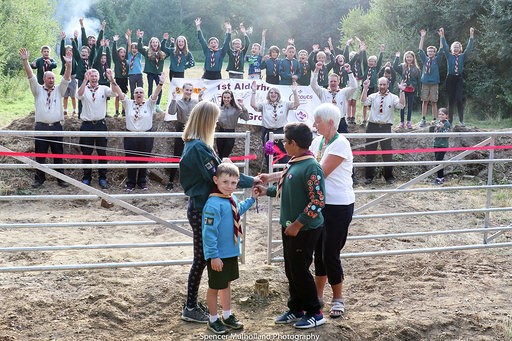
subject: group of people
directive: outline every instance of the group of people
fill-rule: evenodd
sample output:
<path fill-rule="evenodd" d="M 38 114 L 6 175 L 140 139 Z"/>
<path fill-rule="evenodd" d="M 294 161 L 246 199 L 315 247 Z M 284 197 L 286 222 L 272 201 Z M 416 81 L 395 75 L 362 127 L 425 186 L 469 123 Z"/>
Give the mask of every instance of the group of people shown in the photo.
<path fill-rule="evenodd" d="M 345 309 L 342 292 L 344 274 L 340 259 L 340 252 L 346 241 L 354 207 L 355 197 L 351 180 L 353 155 L 348 140 L 337 131 L 341 117 L 339 109 L 331 103 L 325 103 L 316 108 L 314 113 L 315 123 L 319 136 L 314 139 L 312 129 L 305 123 L 287 123 L 284 128 L 284 147 L 289 158 L 289 162 L 283 171 L 269 174 L 265 173 L 253 177 L 243 174 L 227 159 L 222 160 L 213 149 L 215 127 L 221 111 L 214 103 L 202 101 L 193 108 L 185 125 L 183 135 L 184 149 L 180 164 L 180 182 L 185 192 L 190 198 L 187 210 L 187 217 L 192 228 L 194 257 L 188 278 L 187 298 L 181 317 L 185 321 L 207 323 L 207 329 L 217 334 L 225 334 L 232 330 L 241 330 L 243 325 L 231 310 L 231 282 L 239 278 L 238 261 L 240 240 L 242 233 L 239 216 L 248 210 L 258 196 L 265 195 L 279 198 L 281 207 L 279 223 L 281 227 L 286 276 L 289 282 L 288 309 L 274 320 L 276 324 L 290 324 L 299 329 L 314 328 L 327 322 L 322 312 L 324 305 L 324 291 L 327 281 L 333 290 L 329 314 L 333 319 L 342 316 Z M 206 266 L 208 274 L 207 307 L 198 301 L 198 292 L 203 271 Z M 240 203 L 233 194 L 237 187 L 252 188 L 252 196 Z M 314 258 L 315 276 L 309 270 Z M 217 307 L 219 296 L 222 309 L 220 316 Z"/>
<path fill-rule="evenodd" d="M 188 278 L 187 299 L 180 318 L 186 321 L 206 323 L 209 331 L 225 335 L 230 329 L 239 330 L 244 327 L 231 310 L 231 282 L 239 277 L 238 264 L 241 237 L 240 218 L 261 195 L 275 196 L 281 202 L 280 219 L 286 275 L 289 283 L 288 309 L 274 320 L 276 324 L 292 323 L 296 328 L 305 329 L 323 325 L 326 321 L 323 313 L 325 285 L 329 282 L 332 292 L 329 315 L 333 318 L 342 316 L 345 309 L 342 292 L 344 274 L 339 254 L 345 244 L 354 209 L 355 196 L 352 188 L 353 158 L 350 143 L 342 134 L 348 132 L 348 124 L 355 123 L 355 102 L 359 97 L 364 106 L 363 119 L 368 133 L 391 133 L 395 110 L 401 110 L 401 127 L 410 127 L 413 94 L 421 88 L 424 121 L 428 104 L 432 103 L 433 117 L 440 120 L 433 125 L 433 131 L 449 131 L 455 105 L 459 110 L 459 119 L 463 124 L 462 75 L 465 56 L 472 47 L 474 30 L 470 29 L 470 41 L 464 54 L 460 42 L 453 43 L 449 53 L 443 29 L 438 32 L 448 64 L 447 84 L 451 110 L 436 108 L 439 79 L 439 51 L 429 45 L 426 55 L 422 49 L 426 32 L 421 30 L 420 55 L 424 65 L 420 71 L 413 51 L 407 51 L 401 64 L 398 52 L 393 66 L 389 62 L 381 69 L 384 46 L 380 46 L 380 55 L 366 58 L 366 45 L 359 40 L 359 51 L 350 53 L 352 38 L 348 40 L 343 54 L 336 54 L 331 39 L 323 52 L 316 43 L 311 53 L 301 49 L 297 53 L 292 39 L 284 50 L 285 58 L 279 59 L 280 49 L 276 46 L 269 47 L 269 56 L 265 55 L 265 29 L 260 44 L 253 44 L 248 55 L 250 41 L 244 26 L 239 25 L 243 38 L 231 40 L 231 24 L 225 23 L 226 37 L 221 47 L 217 37 L 205 39 L 201 30 L 201 18 L 195 20 L 199 40 L 205 56 L 203 79 L 220 79 L 224 55 L 229 55 L 228 70 L 232 78 L 244 77 L 244 63 L 249 65 L 248 78 L 260 80 L 265 69 L 268 84 L 292 85 L 293 101 L 283 100 L 277 87 L 269 88 L 265 101 L 256 101 L 257 81 L 252 82 L 251 108 L 262 113 L 262 140 L 265 145 L 271 132 L 285 135 L 277 144 L 286 156 L 283 160 L 286 164 L 284 171 L 252 177 L 241 173 L 228 159 L 235 140 L 218 138 L 214 149 L 214 132 L 234 132 L 239 118 L 248 120 L 248 111 L 229 89 L 222 93 L 220 106 L 208 101 L 192 98 L 193 84 L 183 83 L 180 99 L 173 91 L 168 113 L 177 116 L 176 129 L 184 133 L 174 141 L 174 156 L 180 156 L 180 183 L 189 200 L 186 216 L 192 228 L 194 257 Z M 28 51 L 23 48 L 19 51 L 35 100 L 35 130 L 62 130 L 62 122 L 67 112 L 67 97 L 72 98 L 73 114 L 77 111 L 82 122 L 80 131 L 106 131 L 107 98 L 116 97 L 116 115 L 126 115 L 126 130 L 133 132 L 152 131 L 153 113 L 158 110 L 165 77 L 163 71 L 164 59 L 171 58 L 169 78 L 184 78 L 184 71 L 195 64 L 185 37 L 172 38 L 166 33 L 162 42 L 153 36 L 147 48 L 143 46 L 144 31 L 137 30 L 138 43 L 131 43 L 131 30 L 126 31 L 127 47 L 117 47 L 118 36 L 113 36 L 113 54 L 109 52 L 109 41 L 103 38 L 105 22 L 98 37 L 87 36 L 81 19 L 82 45 L 79 49 L 77 31 L 70 46 L 66 46 L 62 35 L 63 80 L 57 86 L 52 70 L 57 64 L 49 58 L 49 47 L 41 48 L 42 57 L 30 65 Z M 287 113 L 299 106 L 297 85 L 310 86 L 323 103 L 314 110 L 314 126 L 318 135 L 315 139 L 311 127 L 303 123 L 287 123 Z M 153 147 L 153 137 L 125 137 L 124 144 L 126 156 L 149 155 Z M 107 137 L 80 137 L 80 143 L 83 155 L 91 155 L 95 148 L 99 156 L 106 155 Z M 62 154 L 62 136 L 35 140 L 35 152 Z M 137 187 L 147 191 L 146 169 L 129 168 L 126 189 L 129 193 Z M 198 301 L 198 292 L 205 266 L 209 276 L 206 307 Z M 366 150 L 391 149 L 390 139 L 366 139 Z M 240 203 L 233 194 L 237 187 L 252 188 L 252 196 Z M 105 189 L 109 188 L 105 168 L 99 170 L 98 185 Z M 32 187 L 40 187 L 45 182 L 45 172 L 37 170 Z M 398 96 L 392 92 L 397 71 L 402 75 Z M 392 167 L 384 167 L 384 178 L 389 184 L 394 181 Z M 373 166 L 365 169 L 365 183 L 371 183 L 375 175 Z M 90 186 L 92 179 L 92 170 L 85 168 L 82 183 Z M 147 74 L 149 98 L 145 99 L 142 72 Z M 447 148 L 447 138 L 436 138 L 435 147 Z M 168 189 L 173 190 L 176 169 L 171 169 Z M 445 182 L 441 169 L 435 183 Z M 222 314 L 218 316 L 217 301 L 220 296 Z M 436 160 L 442 160 L 445 152 L 436 152 Z M 391 161 L 391 154 L 383 154 L 384 161 Z M 314 258 L 315 276 L 309 270 Z M 366 161 L 375 161 L 375 155 L 369 154 Z M 65 188 L 68 183 L 59 179 L 58 184 Z M 114 72 L 109 66 L 111 58 L 115 66 Z M 408 105 L 407 122 L 403 110 Z M 75 93 L 80 105 L 76 110 Z M 36 161 L 44 163 L 45 159 L 39 156 Z M 78 89 L 71 84 L 78 79 Z M 357 91 L 361 80 L 361 97 Z M 37 77 L 33 73 L 34 66 L 38 70 Z"/>

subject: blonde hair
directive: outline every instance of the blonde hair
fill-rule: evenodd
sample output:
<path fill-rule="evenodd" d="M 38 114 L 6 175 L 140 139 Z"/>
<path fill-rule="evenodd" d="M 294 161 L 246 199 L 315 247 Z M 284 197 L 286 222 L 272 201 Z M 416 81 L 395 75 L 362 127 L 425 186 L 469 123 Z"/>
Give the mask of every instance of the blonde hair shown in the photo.
<path fill-rule="evenodd" d="M 216 172 L 216 176 L 218 177 L 223 174 L 234 177 L 238 177 L 238 179 L 240 175 L 239 170 L 237 166 L 230 162 L 223 162 L 217 166 Z"/>
<path fill-rule="evenodd" d="M 318 57 L 323 56 L 325 58 L 327 58 L 326 52 L 325 54 L 323 51 L 319 51 L 321 52 L 318 52 L 316 56 L 316 60 L 318 61 Z"/>
<path fill-rule="evenodd" d="M 175 47 L 174 54 L 177 56 L 180 50 L 178 46 L 178 39 L 183 39 L 184 43 L 184 46 L 182 50 L 181 50 L 182 52 L 185 56 L 188 55 L 188 42 L 186 38 L 187 37 L 182 36 L 178 36 L 176 39 L 175 43 Z"/>
<path fill-rule="evenodd" d="M 147 55 L 149 59 L 154 60 L 158 57 L 158 59 L 164 59 L 166 56 L 165 51 L 164 53 L 161 49 L 161 44 L 158 38 L 154 37 L 152 37 L 149 41 L 147 49 Z M 151 42 L 153 41 L 157 41 L 158 45 L 158 47 L 156 51 L 155 52 L 151 46 Z"/>
<path fill-rule="evenodd" d="M 463 53 L 463 48 L 462 44 L 458 41 L 456 41 L 451 44 L 450 49 L 451 53 L 453 53 L 455 45 L 459 45 L 460 46 L 459 51 L 459 53 Z"/>
<path fill-rule="evenodd" d="M 406 51 L 404 54 L 403 58 L 403 62 L 406 67 L 408 64 L 406 60 L 406 58 L 408 55 L 412 55 L 413 57 L 413 62 L 412 64 L 418 68 L 419 70 L 419 68 L 415 54 L 413 51 Z"/>
<path fill-rule="evenodd" d="M 281 95 L 279 89 L 275 87 L 271 87 L 273 88 L 270 88 L 268 92 L 267 91 L 267 95 L 266 98 L 269 103 L 271 102 L 270 97 L 270 92 L 271 90 L 276 92 L 277 94 L 277 102 L 280 102 L 281 100 Z"/>
<path fill-rule="evenodd" d="M 214 138 L 216 123 L 220 113 L 219 107 L 214 103 L 207 101 L 201 101 L 192 110 L 184 129 L 182 138 L 185 143 L 195 139 L 199 139 L 212 148 L 213 148 Z"/>

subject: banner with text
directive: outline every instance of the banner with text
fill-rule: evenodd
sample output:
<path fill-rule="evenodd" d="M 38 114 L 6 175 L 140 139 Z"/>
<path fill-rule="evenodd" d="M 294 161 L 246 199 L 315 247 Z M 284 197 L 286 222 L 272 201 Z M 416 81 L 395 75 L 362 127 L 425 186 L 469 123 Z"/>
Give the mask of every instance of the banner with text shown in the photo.
<path fill-rule="evenodd" d="M 247 121 L 240 119 L 238 123 L 254 125 L 261 125 L 262 117 L 262 112 L 257 112 L 251 107 L 250 102 L 252 93 L 251 86 L 253 80 L 235 79 L 209 80 L 180 78 L 173 78 L 170 85 L 168 104 L 169 106 L 173 96 L 173 91 L 176 95 L 176 99 L 180 99 L 182 95 L 182 88 L 184 83 L 191 83 L 194 88 L 192 97 L 196 99 L 199 93 L 204 89 L 203 99 L 215 103 L 220 106 L 222 92 L 226 90 L 230 90 L 234 93 L 235 100 L 243 99 L 244 105 L 250 114 L 250 119 Z M 320 100 L 309 86 L 297 86 L 297 92 L 300 104 L 298 108 L 289 112 L 287 118 L 288 122 L 303 122 L 312 127 L 314 120 L 312 114 L 314 109 L 320 104 Z M 269 84 L 262 80 L 256 80 L 257 86 L 256 99 L 256 103 L 264 103 L 267 99 L 267 93 L 269 89 L 273 87 L 278 88 L 281 94 L 281 99 L 285 101 L 293 101 L 292 87 L 287 85 L 277 85 Z M 172 115 L 167 115 L 167 120 L 177 120 L 176 114 Z"/>

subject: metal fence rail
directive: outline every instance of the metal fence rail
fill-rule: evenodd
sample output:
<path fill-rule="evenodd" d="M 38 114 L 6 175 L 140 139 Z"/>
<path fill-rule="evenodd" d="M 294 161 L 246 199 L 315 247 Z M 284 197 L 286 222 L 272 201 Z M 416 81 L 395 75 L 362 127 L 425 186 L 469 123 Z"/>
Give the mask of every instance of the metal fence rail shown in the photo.
<path fill-rule="evenodd" d="M 491 213 L 512 211 L 512 207 L 492 207 L 492 191 L 497 189 L 506 190 L 511 188 L 512 184 L 493 184 L 494 164 L 503 164 L 512 162 L 511 158 L 495 158 L 495 152 L 492 148 L 499 137 L 510 137 L 512 132 L 451 132 L 449 133 L 404 133 L 382 134 L 343 134 L 357 147 L 357 139 L 376 138 L 415 138 L 430 137 L 433 142 L 434 137 L 475 137 L 484 139 L 472 147 L 491 146 L 484 151 L 489 154 L 487 160 L 482 158 L 470 160 L 463 159 L 474 152 L 471 147 L 446 161 L 407 161 L 379 162 L 370 163 L 364 162 L 354 162 L 354 168 L 370 166 L 376 167 L 383 166 L 413 167 L 418 166 L 433 166 L 429 170 L 396 188 L 380 189 L 356 190 L 356 206 L 353 219 L 357 220 L 420 217 L 427 216 L 476 213 L 484 214 L 483 224 L 482 228 L 450 229 L 430 231 L 408 231 L 397 233 L 358 235 L 349 236 L 348 240 L 394 239 L 408 237 L 427 237 L 439 235 L 449 235 L 471 233 L 477 233 L 482 234 L 482 244 L 459 245 L 431 248 L 419 248 L 400 250 L 390 250 L 350 253 L 342 253 L 341 258 L 351 258 L 384 256 L 465 250 L 512 247 L 512 243 L 490 243 L 500 235 L 512 231 L 511 225 L 505 226 L 491 227 Z M 486 194 L 486 202 L 483 208 L 419 211 L 370 214 L 362 214 L 360 213 L 371 208 L 399 193 L 416 193 L 425 192 L 429 193 L 451 191 L 478 191 L 484 190 Z M 425 188 L 408 188 L 447 166 L 455 167 L 466 164 L 482 164 L 487 166 L 487 174 L 486 185 Z M 282 261 L 282 240 L 274 238 L 275 229 L 279 230 L 279 219 L 273 217 L 275 200 L 269 198 L 268 238 L 267 263 Z M 380 196 L 363 205 L 357 205 L 357 198 L 362 195 L 376 195 Z M 284 165 L 275 165 L 269 168 L 269 172 L 279 171 Z M 285 138 L 283 134 L 270 136 L 271 139 Z M 281 237 L 279 232 L 276 237 Z M 494 232 L 493 236 L 488 234 Z"/>
<path fill-rule="evenodd" d="M 185 193 L 155 193 L 133 194 L 109 194 L 86 185 L 54 170 L 54 168 L 82 169 L 87 168 L 138 168 L 142 167 L 151 168 L 177 168 L 179 164 L 159 163 L 135 163 L 131 164 L 119 163 L 85 165 L 81 164 L 46 164 L 42 165 L 24 156 L 11 156 L 22 163 L 16 164 L 0 164 L 0 170 L 21 169 L 38 169 L 69 183 L 90 194 L 62 195 L 0 195 L 0 201 L 71 200 L 91 200 L 104 199 L 148 219 L 139 221 L 122 220 L 116 221 L 88 221 L 18 223 L 0 223 L 0 230 L 9 231 L 18 229 L 37 228 L 47 229 L 58 228 L 63 228 L 131 226 L 143 226 L 160 224 L 171 228 L 185 236 L 191 237 L 192 233 L 189 228 L 183 228 L 179 225 L 188 225 L 188 219 L 163 219 L 127 202 L 128 199 L 169 199 L 186 197 Z M 25 246 L 0 247 L 0 252 L 14 253 L 23 252 L 63 251 L 77 250 L 163 248 L 191 246 L 192 241 L 184 242 L 172 242 L 108 244 Z M 172 259 L 162 261 L 77 264 L 26 266 L 0 267 L 0 272 L 37 271 L 116 268 L 177 265 L 190 264 L 192 260 L 176 260 Z M 37 131 L 14 131 L 0 130 L 0 136 L 23 137 L 63 136 L 68 137 L 91 136 L 121 137 L 150 136 L 158 138 L 181 137 L 182 133 L 170 132 L 93 132 L 63 131 L 59 132 Z M 214 137 L 235 138 L 244 138 L 244 155 L 250 155 L 250 132 L 243 133 L 216 133 Z M 249 159 L 234 163 L 246 173 L 249 174 Z M 241 261 L 245 262 L 245 243 L 241 242 Z M 242 227 L 245 234 L 246 228 L 246 217 L 242 218 Z M 0 151 L 5 152 L 11 151 L 0 144 Z M 237 194 L 245 196 L 246 191 L 238 191 Z"/>

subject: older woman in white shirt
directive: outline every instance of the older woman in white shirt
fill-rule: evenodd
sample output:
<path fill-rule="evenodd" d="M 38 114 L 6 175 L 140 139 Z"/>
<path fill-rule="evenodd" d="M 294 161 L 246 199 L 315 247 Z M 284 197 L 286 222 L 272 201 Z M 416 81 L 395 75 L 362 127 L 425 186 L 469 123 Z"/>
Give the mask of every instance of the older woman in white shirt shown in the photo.
<path fill-rule="evenodd" d="M 340 253 L 345 244 L 354 209 L 355 196 L 352 186 L 353 155 L 348 140 L 337 131 L 341 116 L 339 108 L 330 103 L 324 103 L 315 109 L 314 114 L 315 124 L 319 136 L 315 138 L 310 147 L 311 150 L 321 165 L 325 176 L 325 206 L 322 212 L 325 226 L 322 237 L 317 246 L 315 253 L 315 280 L 319 299 L 323 303 L 323 292 L 327 280 L 333 290 L 330 316 L 334 318 L 342 316 L 344 312 L 344 304 L 342 296 L 342 286 L 344 276 L 340 258 Z"/>

